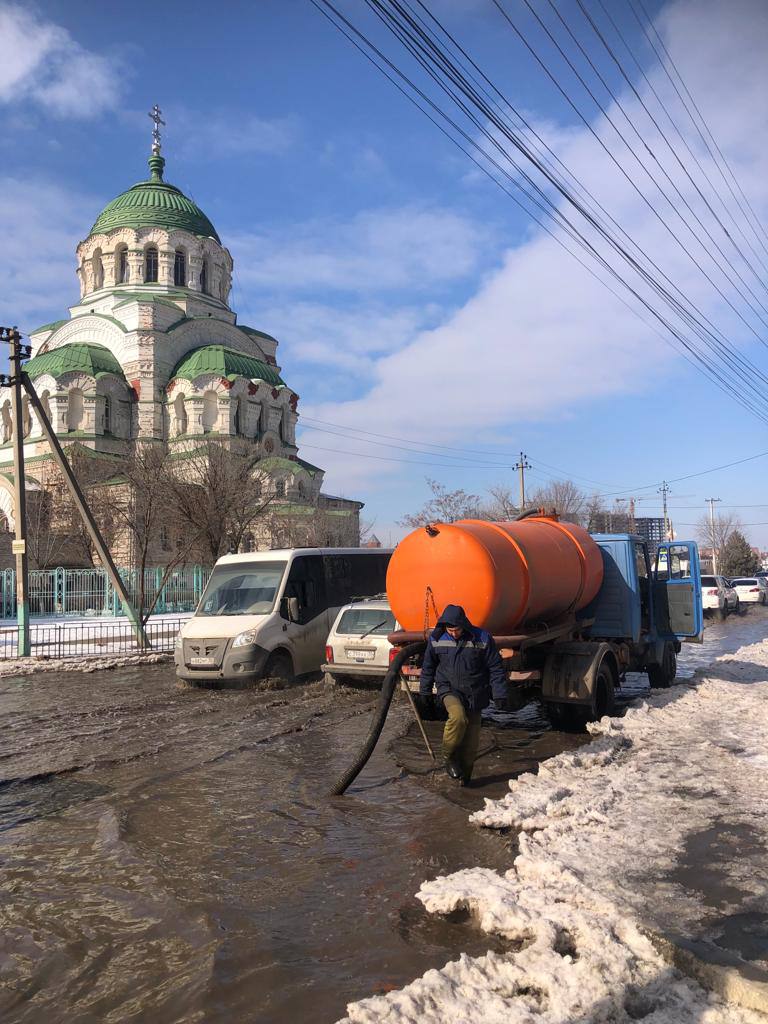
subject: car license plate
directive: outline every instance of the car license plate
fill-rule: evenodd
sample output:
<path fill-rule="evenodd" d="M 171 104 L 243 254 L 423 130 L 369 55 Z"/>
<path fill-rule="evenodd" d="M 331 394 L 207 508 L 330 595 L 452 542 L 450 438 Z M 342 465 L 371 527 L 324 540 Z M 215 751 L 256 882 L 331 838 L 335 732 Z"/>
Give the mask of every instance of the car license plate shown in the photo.
<path fill-rule="evenodd" d="M 347 648 L 346 653 L 347 657 L 357 662 L 372 661 L 375 656 L 375 650 L 369 649 L 353 649 Z"/>
<path fill-rule="evenodd" d="M 215 666 L 215 659 L 210 657 L 191 657 L 188 663 L 192 666 L 202 667 Z"/>

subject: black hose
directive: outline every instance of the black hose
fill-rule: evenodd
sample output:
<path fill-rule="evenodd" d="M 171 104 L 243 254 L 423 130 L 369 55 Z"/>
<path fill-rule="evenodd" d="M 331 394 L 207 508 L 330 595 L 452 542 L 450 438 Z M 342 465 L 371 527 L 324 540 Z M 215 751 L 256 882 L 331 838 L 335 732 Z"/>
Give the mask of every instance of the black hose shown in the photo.
<path fill-rule="evenodd" d="M 407 645 L 400 650 L 393 660 L 383 681 L 375 713 L 368 735 L 355 760 L 348 770 L 342 775 L 329 794 L 333 796 L 343 795 L 368 761 L 375 747 L 383 728 L 402 666 L 407 660 L 422 653 L 426 646 L 426 641 L 418 641 Z"/>
<path fill-rule="evenodd" d="M 541 514 L 541 510 L 538 508 L 521 511 L 516 517 L 515 515 L 514 521 L 520 521 L 529 517 L 536 516 Z"/>

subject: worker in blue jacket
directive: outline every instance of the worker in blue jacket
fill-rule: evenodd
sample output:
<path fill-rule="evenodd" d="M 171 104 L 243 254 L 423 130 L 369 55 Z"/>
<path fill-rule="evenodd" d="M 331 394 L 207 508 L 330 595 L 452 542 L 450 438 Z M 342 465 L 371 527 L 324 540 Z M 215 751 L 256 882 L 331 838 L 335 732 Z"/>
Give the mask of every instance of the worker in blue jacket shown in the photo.
<path fill-rule="evenodd" d="M 419 698 L 420 710 L 428 711 L 434 685 L 448 715 L 443 736 L 443 754 L 448 774 L 465 786 L 470 780 L 479 744 L 481 724 L 481 711 L 489 705 L 492 693 L 495 701 L 505 702 L 507 697 L 507 682 L 500 657 L 494 641 L 489 633 L 472 625 L 461 606 L 447 604 L 428 640 L 421 670 Z"/>

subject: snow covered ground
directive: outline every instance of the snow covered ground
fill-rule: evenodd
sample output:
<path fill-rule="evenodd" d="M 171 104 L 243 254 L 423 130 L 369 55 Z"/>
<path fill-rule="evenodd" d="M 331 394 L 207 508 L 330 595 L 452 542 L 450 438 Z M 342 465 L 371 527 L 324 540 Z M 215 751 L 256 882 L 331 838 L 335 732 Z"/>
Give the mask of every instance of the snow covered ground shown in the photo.
<path fill-rule="evenodd" d="M 668 965 L 648 938 L 649 930 L 713 940 L 744 910 L 765 917 L 768 868 L 768 797 L 765 783 L 768 760 L 768 640 L 720 658 L 700 676 L 645 699 L 622 718 L 604 719 L 592 727 L 594 742 L 541 764 L 538 775 L 527 774 L 510 783 L 510 793 L 470 816 L 476 826 L 519 830 L 519 854 L 506 874 L 473 867 L 423 883 L 417 896 L 431 913 L 468 910 L 481 928 L 509 940 L 509 953 L 466 957 L 426 974 L 403 989 L 350 1004 L 343 1024 L 524 1024 L 551 1024 L 643 1021 L 647 1024 L 763 1024 L 767 1018 L 757 1011 L 726 1003 Z M 748 835 L 750 855 L 730 857 L 719 878 L 705 847 L 702 880 L 697 884 L 692 851 L 709 834 L 721 840 Z M 691 876 L 681 882 L 680 871 L 685 862 Z"/>

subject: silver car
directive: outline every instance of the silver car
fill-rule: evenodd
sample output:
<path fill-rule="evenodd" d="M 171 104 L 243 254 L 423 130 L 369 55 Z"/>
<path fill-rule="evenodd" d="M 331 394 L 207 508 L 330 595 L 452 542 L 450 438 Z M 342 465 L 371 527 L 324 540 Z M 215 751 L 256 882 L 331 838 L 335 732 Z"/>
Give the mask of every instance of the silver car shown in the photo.
<path fill-rule="evenodd" d="M 367 679 L 371 681 L 384 679 L 389 666 L 392 648 L 386 636 L 399 628 L 385 596 L 351 602 L 341 608 L 327 638 L 325 663 L 322 667 L 327 681 L 337 681 Z"/>

